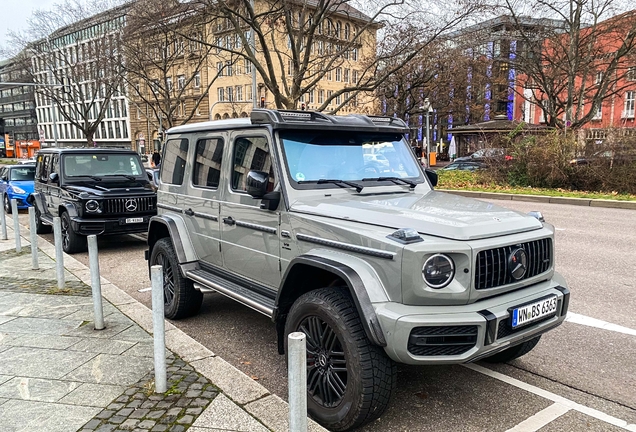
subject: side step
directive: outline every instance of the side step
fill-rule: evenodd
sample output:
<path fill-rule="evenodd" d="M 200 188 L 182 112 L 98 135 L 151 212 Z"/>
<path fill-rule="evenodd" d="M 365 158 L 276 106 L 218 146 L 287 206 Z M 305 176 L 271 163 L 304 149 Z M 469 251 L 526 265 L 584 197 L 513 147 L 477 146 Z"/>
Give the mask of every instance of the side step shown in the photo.
<path fill-rule="evenodd" d="M 190 279 L 206 288 L 216 291 L 241 303 L 269 317 L 272 317 L 275 304 L 275 299 L 262 295 L 233 282 L 227 280 L 204 270 L 198 269 L 186 271 L 185 276 Z M 203 289 L 202 292 L 208 291 Z"/>

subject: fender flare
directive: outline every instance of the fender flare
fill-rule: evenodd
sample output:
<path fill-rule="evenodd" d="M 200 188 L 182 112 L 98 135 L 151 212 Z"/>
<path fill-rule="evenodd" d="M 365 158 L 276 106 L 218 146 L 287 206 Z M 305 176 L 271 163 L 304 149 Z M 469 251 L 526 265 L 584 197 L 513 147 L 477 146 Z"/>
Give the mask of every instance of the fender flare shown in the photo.
<path fill-rule="evenodd" d="M 46 213 L 42 210 L 45 208 L 42 195 L 40 192 L 32 192 L 27 198 L 27 202 L 32 205 L 36 207 L 36 209 L 41 213 L 39 214 L 44 214 Z"/>
<path fill-rule="evenodd" d="M 172 243 L 180 265 L 181 264 L 197 260 L 183 221 L 180 217 L 175 217 L 171 215 L 165 214 L 161 215 L 152 216 L 149 222 L 148 233 L 149 259 L 154 245 L 164 235 L 157 235 L 159 225 L 165 228 Z"/>
<path fill-rule="evenodd" d="M 279 332 L 279 351 L 281 351 L 281 343 L 284 343 L 284 334 L 281 339 L 284 328 L 282 318 L 286 315 L 290 305 L 286 300 L 287 295 L 293 290 L 292 282 L 288 283 L 288 279 L 295 265 L 302 264 L 330 272 L 344 280 L 352 297 L 366 334 L 371 342 L 382 347 L 386 347 L 387 343 L 378 319 L 363 281 L 359 275 L 352 267 L 329 258 L 315 255 L 306 254 L 298 256 L 291 261 L 287 268 L 277 295 L 272 319 L 277 325 Z"/>

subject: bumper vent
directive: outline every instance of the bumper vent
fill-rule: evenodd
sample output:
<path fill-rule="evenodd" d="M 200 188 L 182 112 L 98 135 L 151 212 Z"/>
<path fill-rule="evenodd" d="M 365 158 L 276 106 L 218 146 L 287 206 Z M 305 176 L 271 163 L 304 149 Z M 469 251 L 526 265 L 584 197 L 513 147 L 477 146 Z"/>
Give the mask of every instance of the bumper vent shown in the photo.
<path fill-rule="evenodd" d="M 480 251 L 477 257 L 475 277 L 475 288 L 479 290 L 491 288 L 509 284 L 518 281 L 513 279 L 508 270 L 508 260 L 512 252 L 520 247 L 525 250 L 527 257 L 527 269 L 525 274 L 520 280 L 528 279 L 547 271 L 551 266 L 553 260 L 552 253 L 552 240 L 549 238 L 493 249 Z"/>
<path fill-rule="evenodd" d="M 156 197 L 144 197 L 118 198 L 108 199 L 104 201 L 103 208 L 103 212 L 106 214 L 127 214 L 144 213 L 156 210 Z"/>
<path fill-rule="evenodd" d="M 419 327 L 413 328 L 409 337 L 408 346 L 408 350 L 411 354 L 421 356 L 438 356 L 459 355 L 465 353 L 476 345 L 478 330 L 477 326 L 442 326 L 438 327 Z"/>

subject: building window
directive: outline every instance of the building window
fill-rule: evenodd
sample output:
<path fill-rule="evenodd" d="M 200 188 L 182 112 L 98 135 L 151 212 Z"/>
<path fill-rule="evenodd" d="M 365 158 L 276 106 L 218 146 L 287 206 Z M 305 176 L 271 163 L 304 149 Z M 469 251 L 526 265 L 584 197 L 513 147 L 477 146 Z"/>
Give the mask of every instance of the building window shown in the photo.
<path fill-rule="evenodd" d="M 333 91 L 329 90 L 327 92 L 327 97 L 329 106 L 331 103 L 332 105 L 333 99 L 332 101 Z"/>
<path fill-rule="evenodd" d="M 592 106 L 592 110 L 595 110 L 594 115 L 592 118 L 592 120 L 601 120 L 602 118 L 602 105 L 600 104 L 598 105 L 594 105 Z"/>
<path fill-rule="evenodd" d="M 636 81 L 636 67 L 629 67 L 626 74 L 626 80 L 629 81 Z"/>
<path fill-rule="evenodd" d="M 172 91 L 173 88 L 172 79 L 171 77 L 167 77 L 166 80 L 166 87 L 168 92 Z"/>
<path fill-rule="evenodd" d="M 600 83 L 602 80 L 603 76 L 603 72 L 600 71 L 596 73 L 595 80 L 595 84 L 600 84 Z"/>
<path fill-rule="evenodd" d="M 314 103 L 314 90 L 312 89 L 309 93 L 309 103 L 312 104 Z"/>
<path fill-rule="evenodd" d="M 225 90 L 223 87 L 219 87 L 221 88 L 218 88 L 218 101 L 220 102 L 224 102 L 225 100 Z"/>
<path fill-rule="evenodd" d="M 233 87 L 228 87 L 227 86 L 226 91 L 227 100 L 230 102 L 234 101 L 233 96 Z"/>
<path fill-rule="evenodd" d="M 251 101 L 252 99 L 252 85 L 250 84 L 251 85 L 246 85 L 245 88 L 246 100 Z"/>
<path fill-rule="evenodd" d="M 336 74 L 335 72 L 336 78 L 336 82 L 341 82 L 342 80 L 342 68 L 336 68 Z"/>
<path fill-rule="evenodd" d="M 357 70 L 353 70 L 352 73 L 352 83 L 357 84 L 358 82 L 358 72 Z"/>
<path fill-rule="evenodd" d="M 222 62 L 217 62 L 217 74 L 219 77 L 223 76 L 224 63 Z"/>
<path fill-rule="evenodd" d="M 344 81 L 345 83 L 349 83 L 350 82 L 349 77 L 350 79 L 350 70 L 348 69 L 344 69 Z"/>
<path fill-rule="evenodd" d="M 252 64 L 249 60 L 245 59 L 244 60 L 244 68 L 245 74 L 251 74 L 252 72 Z"/>
<path fill-rule="evenodd" d="M 231 61 L 227 61 L 226 64 L 226 75 L 228 76 L 232 76 L 232 63 Z"/>
<path fill-rule="evenodd" d="M 318 102 L 319 104 L 323 104 L 324 102 L 324 90 L 319 90 L 318 93 Z"/>
<path fill-rule="evenodd" d="M 635 114 L 635 105 L 636 91 L 626 91 L 624 98 L 624 105 L 623 118 L 634 118 Z"/>
<path fill-rule="evenodd" d="M 332 70 L 328 70 L 326 74 L 328 82 L 329 81 L 333 80 L 332 79 Z"/>
<path fill-rule="evenodd" d="M 181 90 L 183 90 L 185 86 L 185 76 L 183 75 L 179 75 L 177 78 L 178 89 Z"/>
<path fill-rule="evenodd" d="M 201 84 L 201 82 L 200 73 L 196 73 L 196 74 L 194 77 L 194 88 L 200 88 Z"/>
<path fill-rule="evenodd" d="M 235 89 L 235 99 L 238 101 L 242 101 L 243 99 L 243 97 L 242 86 L 236 86 Z"/>

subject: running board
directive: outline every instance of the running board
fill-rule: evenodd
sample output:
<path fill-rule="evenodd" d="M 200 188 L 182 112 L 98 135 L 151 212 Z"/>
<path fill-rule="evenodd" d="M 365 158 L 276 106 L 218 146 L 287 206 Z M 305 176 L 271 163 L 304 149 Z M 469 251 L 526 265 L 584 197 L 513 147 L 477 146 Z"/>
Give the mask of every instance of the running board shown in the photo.
<path fill-rule="evenodd" d="M 208 292 L 205 288 L 216 291 L 241 303 L 269 317 L 272 317 L 275 304 L 275 300 L 266 296 L 262 295 L 233 282 L 227 280 L 204 270 L 198 269 L 186 271 L 185 276 L 204 288 L 201 292 Z"/>

